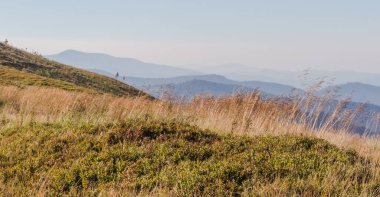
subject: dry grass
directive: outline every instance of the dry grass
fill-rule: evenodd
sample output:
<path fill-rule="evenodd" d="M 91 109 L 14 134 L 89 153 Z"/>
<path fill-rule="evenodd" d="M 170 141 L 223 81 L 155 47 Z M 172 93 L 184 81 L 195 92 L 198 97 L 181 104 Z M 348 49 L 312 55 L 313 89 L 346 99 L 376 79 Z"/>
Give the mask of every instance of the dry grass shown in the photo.
<path fill-rule="evenodd" d="M 117 120 L 148 116 L 156 118 L 173 118 L 185 121 L 198 126 L 203 129 L 209 129 L 217 132 L 251 136 L 262 135 L 280 135 L 289 134 L 305 136 L 312 136 L 324 139 L 342 148 L 356 150 L 362 155 L 380 162 L 380 139 L 375 136 L 360 136 L 347 131 L 356 111 L 345 109 L 344 102 L 334 106 L 334 110 L 328 115 L 321 113 L 321 109 L 330 102 L 310 95 L 303 97 L 297 97 L 287 100 L 274 99 L 266 100 L 262 99 L 259 92 L 253 92 L 247 95 L 239 95 L 217 98 L 202 96 L 196 98 L 191 102 L 150 100 L 143 97 L 127 98 L 116 97 L 109 95 L 97 95 L 85 93 L 70 92 L 57 89 L 31 87 L 23 89 L 12 87 L 0 87 L 0 100 L 4 103 L 0 110 L 0 117 L 1 127 L 29 124 L 31 122 L 62 122 L 79 121 L 97 123 L 104 123 Z M 315 120 L 323 116 L 325 121 L 321 124 Z M 313 114 L 304 113 L 305 110 L 310 111 L 314 110 Z"/>
<path fill-rule="evenodd" d="M 9 86 L 25 87 L 30 86 L 38 86 L 53 87 L 65 90 L 71 91 L 86 92 L 91 93 L 95 93 L 97 92 L 90 89 L 83 88 L 74 84 L 54 79 L 41 76 L 24 71 L 11 68 L 12 67 L 7 67 L 0 65 L 0 85 Z"/>
<path fill-rule="evenodd" d="M 204 194 L 199 190 L 193 191 L 209 185 L 208 195 L 215 194 L 214 188 L 221 187 L 220 192 L 237 190 L 210 182 L 207 174 L 200 177 L 208 165 L 211 173 L 225 172 L 221 169 L 231 173 L 231 168 L 245 168 L 247 172 L 256 172 L 249 168 L 257 164 L 255 159 L 249 160 L 248 149 L 267 159 L 265 165 L 259 166 L 270 175 L 276 176 L 275 180 L 268 181 L 268 176 L 250 179 L 255 181 L 252 185 L 258 188 L 255 195 L 264 196 L 276 196 L 297 194 L 303 196 L 326 195 L 349 195 L 374 196 L 380 194 L 380 138 L 373 136 L 361 136 L 353 134 L 350 130 L 355 116 L 361 112 L 363 106 L 353 109 L 347 109 L 347 101 L 335 103 L 333 94 L 318 98 L 313 93 L 321 84 L 314 85 L 303 95 L 287 99 L 279 98 L 264 100 L 258 92 L 216 98 L 207 96 L 200 96 L 187 103 L 169 95 L 167 101 L 154 100 L 146 97 L 119 97 L 110 95 L 146 95 L 133 88 L 114 80 L 47 60 L 37 55 L 0 43 L 0 107 L 0 138 L 0 144 L 0 174 L 10 182 L 0 184 L 0 196 L 47 196 L 56 183 L 57 177 L 64 178 L 65 183 L 58 185 L 55 191 L 64 191 L 71 196 L 82 196 L 91 194 L 99 196 L 123 196 L 127 195 L 158 196 L 193 194 Z M 153 181 L 166 182 L 169 188 L 153 187 L 153 189 L 134 191 L 121 178 L 121 183 L 109 179 L 108 175 L 115 177 L 123 175 L 125 168 L 121 168 L 121 172 L 105 173 L 106 184 L 98 183 L 102 190 L 92 193 L 99 188 L 83 187 L 83 182 L 91 183 L 93 176 L 85 178 L 81 183 L 71 180 L 70 176 L 79 170 L 90 175 L 98 175 L 110 166 L 109 159 L 104 163 L 100 160 L 104 157 L 111 157 L 116 150 L 126 155 L 136 153 L 135 149 L 148 153 L 139 160 L 140 164 L 132 163 L 132 167 L 148 168 L 148 178 L 140 176 L 141 185 L 151 185 Z M 155 135 L 161 135 L 162 139 L 171 139 L 164 133 L 159 133 L 164 125 L 178 137 L 171 140 L 146 140 L 125 142 L 125 131 L 120 124 L 133 119 L 142 120 L 175 120 L 179 122 L 140 122 L 138 127 L 145 127 Z M 193 132 L 199 128 L 178 124 L 183 122 L 216 132 L 226 137 L 217 145 L 207 146 L 186 141 L 186 137 L 179 135 L 203 135 L 203 131 Z M 160 169 L 143 161 L 169 162 L 173 151 L 178 151 L 181 156 L 191 153 L 195 160 L 169 165 L 157 174 Z M 211 149 L 215 160 L 201 161 L 197 157 L 203 157 L 203 149 Z M 220 175 L 236 185 L 236 180 L 246 176 L 239 176 L 244 170 L 235 170 L 239 174 L 236 178 Z M 169 181 L 174 175 L 183 180 L 182 184 Z M 171 146 L 179 141 L 185 144 L 188 149 Z M 88 132 L 96 131 L 98 127 L 107 129 L 103 132 L 93 134 Z M 276 170 L 286 170 L 286 176 L 281 178 Z M 341 150 L 315 138 L 320 138 L 343 149 Z M 144 137 L 138 128 L 133 129 L 127 127 L 140 135 Z M 317 144 L 316 149 L 304 148 L 302 142 L 307 147 Z M 273 152 L 255 145 L 274 148 Z M 243 145 L 249 148 L 242 152 L 239 146 Z M 191 168 L 186 164 L 196 164 L 199 168 Z M 28 85 L 53 87 L 57 88 L 30 87 Z M 360 157 L 347 150 L 356 150 Z M 298 173 L 311 175 L 299 178 Z M 380 122 L 380 114 L 373 119 Z M 67 190 L 62 189 L 62 185 L 69 185 Z M 121 161 L 120 165 L 127 165 L 126 161 Z M 325 109 L 330 109 L 330 113 L 324 113 Z M 163 149 L 153 149 L 154 145 Z M 203 137 L 210 135 L 206 131 Z M 230 147 L 235 147 L 231 153 Z M 89 164 L 87 159 L 93 159 Z"/>
<path fill-rule="evenodd" d="M 334 106 L 334 110 L 328 115 L 321 113 L 323 108 L 329 105 L 331 101 L 319 97 L 315 97 L 310 94 L 289 99 L 273 99 L 263 100 L 259 91 L 244 95 L 239 95 L 217 98 L 202 96 L 197 97 L 190 102 L 183 102 L 179 99 L 168 101 L 153 100 L 142 97 L 126 98 L 105 95 L 66 91 L 59 89 L 30 87 L 22 89 L 4 85 L 0 89 L 0 131 L 15 128 L 20 128 L 37 123 L 58 123 L 62 124 L 89 123 L 97 125 L 108 124 L 112 122 L 117 123 L 126 119 L 150 117 L 154 119 L 174 119 L 196 125 L 203 129 L 209 129 L 223 135 L 228 134 L 240 136 L 280 136 L 289 135 L 323 139 L 345 150 L 355 150 L 361 156 L 371 161 L 370 169 L 365 169 L 373 175 L 374 180 L 379 180 L 380 172 L 380 139 L 375 136 L 359 136 L 347 131 L 351 123 L 355 113 L 361 109 L 351 110 L 345 108 L 346 101 Z M 119 187 L 116 182 L 111 188 L 106 188 L 95 195 L 102 196 L 122 196 L 126 195 L 155 196 L 167 196 L 177 192 L 164 188 L 159 188 L 143 193 L 128 191 L 122 183 Z M 263 185 L 258 191 L 257 195 L 283 195 L 288 193 L 289 183 L 280 179 L 269 184 Z M 333 185 L 339 185 L 336 180 L 341 176 L 338 172 L 330 171 L 327 176 L 323 178 L 322 191 L 327 191 L 322 195 L 328 195 L 334 190 Z M 25 195 L 22 190 L 18 190 L 19 186 L 9 187 L 0 184 L 0 190 L 10 195 Z M 43 177 L 39 180 L 40 186 L 29 192 L 40 196 L 46 196 L 45 181 Z M 361 196 L 372 196 L 379 192 L 369 188 L 364 185 Z M 77 191 L 73 190 L 67 194 L 72 196 L 88 195 L 89 191 L 83 190 Z M 341 195 L 350 195 L 349 180 L 342 183 L 346 188 Z M 315 196 L 309 190 L 305 190 L 300 196 Z M 320 177 L 309 177 L 312 182 L 318 183 Z M 66 135 L 72 135 L 76 137 L 81 134 L 71 133 L 64 133 L 62 138 Z M 322 117 L 325 121 L 321 124 L 316 120 Z M 300 180 L 299 185 L 308 185 Z M 33 131 L 25 136 L 33 135 Z M 314 113 L 304 113 L 310 110 Z M 7 144 L 0 144 L 0 146 L 7 146 Z"/>

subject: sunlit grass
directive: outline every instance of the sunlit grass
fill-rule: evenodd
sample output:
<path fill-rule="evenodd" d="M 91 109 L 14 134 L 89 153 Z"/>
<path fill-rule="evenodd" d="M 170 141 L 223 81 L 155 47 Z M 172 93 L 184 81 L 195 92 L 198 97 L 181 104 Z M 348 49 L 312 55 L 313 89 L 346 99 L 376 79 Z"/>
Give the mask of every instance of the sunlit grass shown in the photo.
<path fill-rule="evenodd" d="M 30 53 L 24 50 L 16 48 L 4 43 L 0 42 L 0 84 L 5 85 L 12 85 L 23 86 L 27 85 L 46 86 L 61 88 L 67 90 L 82 90 L 100 93 L 106 93 L 121 96 L 131 96 L 146 95 L 146 94 L 128 85 L 111 78 L 100 75 L 49 60 L 37 54 Z"/>
<path fill-rule="evenodd" d="M 340 105 L 327 117 L 325 123 L 317 127 L 307 122 L 318 116 L 320 104 L 329 103 L 312 96 L 287 99 L 262 99 L 259 92 L 218 98 L 200 96 L 190 102 L 153 100 L 142 97 L 124 98 L 106 95 L 66 91 L 59 89 L 27 87 L 22 89 L 14 87 L 0 87 L 0 100 L 3 104 L 0 108 L 0 164 L 2 183 L 1 190 L 10 195 L 30 195 L 37 193 L 44 195 L 63 193 L 74 195 L 160 195 L 164 196 L 201 195 L 290 195 L 313 196 L 327 195 L 364 196 L 380 196 L 380 151 L 380 140 L 374 136 L 360 136 L 347 132 L 353 110 L 345 109 L 344 104 Z M 315 111 L 314 115 L 303 113 L 308 106 Z"/>

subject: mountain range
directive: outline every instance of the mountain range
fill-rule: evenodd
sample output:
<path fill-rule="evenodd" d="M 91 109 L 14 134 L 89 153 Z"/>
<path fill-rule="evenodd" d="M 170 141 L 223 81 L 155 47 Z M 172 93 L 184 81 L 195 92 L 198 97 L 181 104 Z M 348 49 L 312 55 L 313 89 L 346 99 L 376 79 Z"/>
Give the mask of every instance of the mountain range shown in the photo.
<path fill-rule="evenodd" d="M 69 65 L 73 65 L 79 68 L 90 70 L 102 70 L 115 75 L 118 73 L 122 75 L 138 77 L 172 77 L 182 75 L 195 75 L 200 74 L 200 72 L 164 65 L 149 63 L 144 62 L 136 59 L 130 58 L 125 58 L 115 57 L 110 55 L 98 53 L 90 53 L 82 52 L 74 50 L 67 50 L 55 55 L 50 55 L 44 56 L 49 59 L 64 63 Z"/>
<path fill-rule="evenodd" d="M 321 94 L 331 91 L 335 91 L 338 99 L 349 98 L 355 102 L 362 102 L 380 105 L 380 74 L 373 73 L 363 73 L 344 71 L 312 71 L 298 72 L 276 71 L 265 69 L 259 69 L 237 64 L 229 64 L 218 66 L 205 66 L 203 70 L 196 71 L 189 69 L 178 68 L 171 66 L 148 63 L 131 58 L 121 58 L 99 53 L 88 53 L 72 50 L 68 50 L 55 55 L 46 56 L 47 58 L 61 62 L 114 78 L 116 73 L 120 73 L 119 80 L 136 87 L 145 90 L 154 95 L 159 95 L 158 91 L 169 87 L 178 96 L 187 96 L 192 97 L 200 93 L 206 93 L 218 95 L 230 94 L 238 90 L 249 90 L 258 89 L 269 95 L 281 96 L 288 95 L 293 91 L 302 91 L 302 88 L 306 88 L 305 84 L 311 85 L 318 80 L 332 81 L 326 84 L 316 93 Z M 335 77 L 334 81 L 331 80 Z"/>
<path fill-rule="evenodd" d="M 283 96 L 288 95 L 297 89 L 291 86 L 284 85 L 275 83 L 264 82 L 258 81 L 246 81 L 242 82 L 231 80 L 223 76 L 219 75 L 199 75 L 197 76 L 182 76 L 170 78 L 144 78 L 128 77 L 122 78 L 125 82 L 133 86 L 138 88 L 143 89 L 152 94 L 155 94 L 161 90 L 165 90 L 165 88 L 169 88 L 178 96 L 186 96 L 191 98 L 201 93 L 207 93 L 216 96 L 226 95 L 231 94 L 238 91 L 248 91 L 257 89 L 270 95 Z"/>
<path fill-rule="evenodd" d="M 380 86 L 380 73 L 371 73 L 348 71 L 334 71 L 312 70 L 291 71 L 275 70 L 258 68 L 239 64 L 224 64 L 226 65 L 212 66 L 206 66 L 202 67 L 199 71 L 207 74 L 215 74 L 222 75 L 234 80 L 243 81 L 247 81 L 254 80 L 278 83 L 289 85 L 299 88 L 304 88 L 309 85 L 321 80 L 326 82 L 326 85 L 331 84 L 342 84 L 354 82 L 358 82 L 371 85 Z"/>
<path fill-rule="evenodd" d="M 380 106 L 380 87 L 367 84 L 359 83 L 355 82 L 357 83 L 346 83 L 346 84 L 330 86 L 318 92 L 322 95 L 328 92 L 333 91 L 335 92 L 337 98 L 340 99 L 350 98 L 353 101 L 364 103 L 369 103 L 373 104 L 378 105 Z"/>
<path fill-rule="evenodd" d="M 238 81 L 229 79 L 224 76 L 214 74 L 210 75 L 195 75 L 179 76 L 168 78 L 152 78 L 132 77 L 120 75 L 117 77 L 112 75 L 110 70 L 101 70 L 105 67 L 86 69 L 93 72 L 87 71 L 46 59 L 41 56 L 29 53 L 25 51 L 4 44 L 0 44 L 0 85 L 9 85 L 22 87 L 27 86 L 43 86 L 59 88 L 72 91 L 81 91 L 95 93 L 107 93 L 119 96 L 130 96 L 145 95 L 144 91 L 138 91 L 142 89 L 156 97 L 160 97 L 158 90 L 169 87 L 171 92 L 176 96 L 186 96 L 190 98 L 200 94 L 209 94 L 215 96 L 227 95 L 236 92 L 242 92 L 251 91 L 257 89 L 262 91 L 264 96 L 285 96 L 290 95 L 293 91 L 303 92 L 303 90 L 282 84 L 258 81 Z M 359 83 L 346 84 L 339 88 L 332 86 L 318 92 L 321 94 L 325 91 L 335 90 L 341 98 L 346 94 L 357 91 L 353 98 L 357 100 L 373 100 L 375 104 L 378 99 L 379 87 Z M 358 133 L 363 133 L 370 129 L 378 133 L 379 124 L 376 124 L 368 126 L 368 120 L 371 120 L 373 114 L 380 112 L 380 107 L 375 105 L 368 104 L 355 120 L 354 131 Z M 349 102 L 348 107 L 354 109 L 362 104 L 357 102 Z M 324 113 L 330 113 L 328 109 L 324 109 Z M 359 97 L 363 95 L 370 95 L 366 97 Z M 333 105 L 336 105 L 337 101 L 333 101 Z M 101 75 L 93 73 L 94 72 L 100 73 Z"/>

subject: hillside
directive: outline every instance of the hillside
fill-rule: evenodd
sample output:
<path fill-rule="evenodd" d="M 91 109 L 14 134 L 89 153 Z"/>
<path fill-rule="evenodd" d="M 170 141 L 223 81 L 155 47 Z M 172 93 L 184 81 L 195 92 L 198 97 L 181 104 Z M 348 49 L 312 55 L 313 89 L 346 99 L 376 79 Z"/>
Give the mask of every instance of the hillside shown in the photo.
<path fill-rule="evenodd" d="M 363 171 L 371 165 L 353 151 L 344 151 L 320 139 L 290 136 L 249 138 L 218 135 L 208 131 L 204 131 L 196 127 L 173 120 L 131 119 L 127 121 L 104 125 L 91 124 L 70 126 L 61 124 L 41 125 L 9 129 L 1 134 L 0 143 L 9 145 L 0 147 L 0 164 L 2 168 L 0 175 L 3 181 L 3 193 L 24 195 L 37 188 L 45 190 L 46 195 L 87 194 L 110 191 L 133 195 L 145 192 L 154 196 L 154 191 L 158 186 L 169 196 L 206 196 L 267 195 L 265 188 L 274 187 L 270 194 L 280 193 L 285 190 L 287 194 L 296 195 L 307 193 L 313 196 L 365 193 L 372 192 L 371 187 L 376 181 L 371 173 Z M 326 179 L 339 172 L 340 181 L 326 183 Z M 7 186 L 15 190 L 11 193 Z"/>
<path fill-rule="evenodd" d="M 90 92 L 107 93 L 120 96 L 129 96 L 146 95 L 146 94 L 130 86 L 111 78 L 65 65 L 60 63 L 48 60 L 39 55 L 33 54 L 27 52 L 2 43 L 0 43 L 0 84 L 6 85 L 29 86 L 48 86 L 60 88 L 67 90 L 78 90 Z"/>
<path fill-rule="evenodd" d="M 310 118 L 298 113 L 306 106 L 297 101 L 284 103 L 277 100 L 262 100 L 259 93 L 219 98 L 201 97 L 188 103 L 166 102 L 138 97 L 118 97 L 55 89 L 36 87 L 21 88 L 0 86 L 0 156 L 0 194 L 7 196 L 144 196 L 327 196 L 380 196 L 380 169 L 379 138 L 368 138 L 334 130 L 335 122 L 326 122 L 318 128 L 305 124 Z M 335 115 L 342 116 L 350 112 L 339 109 L 332 116 L 326 115 L 327 119 L 333 120 Z"/>
<path fill-rule="evenodd" d="M 9 85 L 14 86 L 20 87 L 31 86 L 45 86 L 58 88 L 66 90 L 80 91 L 89 92 L 94 92 L 89 89 L 85 88 L 83 88 L 72 83 L 70 83 L 38 75 L 21 70 L 14 69 L 10 67 L 0 66 L 0 85 L 9 86 Z"/>
<path fill-rule="evenodd" d="M 138 77 L 171 77 L 185 75 L 195 75 L 201 73 L 190 70 L 178 68 L 170 66 L 158 64 L 148 63 L 136 59 L 130 58 L 122 58 L 100 53 L 89 53 L 73 50 L 68 50 L 61 53 L 54 55 L 50 55 L 46 56 L 47 58 L 84 69 L 89 70 L 102 70 L 106 72 L 111 73 L 114 75 L 118 72 L 122 75 Z"/>
<path fill-rule="evenodd" d="M 276 91 L 290 91 L 287 86 L 269 83 L 253 82 L 236 82 L 217 75 L 186 77 L 172 79 L 177 94 L 196 94 L 208 92 L 222 97 L 201 96 L 186 103 L 170 102 L 129 95 L 145 95 L 137 90 L 114 79 L 60 64 L 3 44 L 0 55 L 0 194 L 7 196 L 55 196 L 59 195 L 76 196 L 265 196 L 380 196 L 380 169 L 379 138 L 360 136 L 348 132 L 354 123 L 351 109 L 334 104 L 327 106 L 320 97 L 282 99 L 263 98 L 263 94 L 256 92 L 234 96 L 223 94 L 228 92 L 253 90 L 249 87 L 262 87 Z M 327 114 L 319 110 L 329 106 L 332 111 Z M 159 80 L 149 79 L 160 86 Z M 100 95 L 93 92 L 108 93 Z M 120 95 L 126 97 L 116 97 L 112 95 Z M 313 106 L 322 106 L 318 110 Z M 318 121 L 322 118 L 327 121 Z"/>

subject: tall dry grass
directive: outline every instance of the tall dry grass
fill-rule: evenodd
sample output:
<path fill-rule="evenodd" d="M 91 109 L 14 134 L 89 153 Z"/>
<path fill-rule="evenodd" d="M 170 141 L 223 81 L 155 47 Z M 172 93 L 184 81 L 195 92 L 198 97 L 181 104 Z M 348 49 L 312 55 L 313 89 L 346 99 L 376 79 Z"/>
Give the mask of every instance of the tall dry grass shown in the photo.
<path fill-rule="evenodd" d="M 313 87 L 307 93 L 287 99 L 280 98 L 264 99 L 258 91 L 247 94 L 238 94 L 230 96 L 216 98 L 207 96 L 198 96 L 189 102 L 185 102 L 180 99 L 175 99 L 170 101 L 150 100 L 143 97 L 125 98 L 97 94 L 81 93 L 64 91 L 59 89 L 39 88 L 32 87 L 21 89 L 14 87 L 0 87 L 0 123 L 0 127 L 5 127 L 28 124 L 32 122 L 56 122 L 69 121 L 106 122 L 121 119 L 149 116 L 157 118 L 175 118 L 195 124 L 202 128 L 224 133 L 232 133 L 238 135 L 280 135 L 289 134 L 307 136 L 312 136 L 324 139 L 342 148 L 355 150 L 364 157 L 368 157 L 375 161 L 380 162 L 380 139 L 374 135 L 368 136 L 360 136 L 348 131 L 356 114 L 360 112 L 361 108 L 355 109 L 345 108 L 348 102 L 334 103 L 332 96 L 318 97 L 312 95 Z M 326 109 L 330 109 L 330 113 L 323 113 Z"/>

